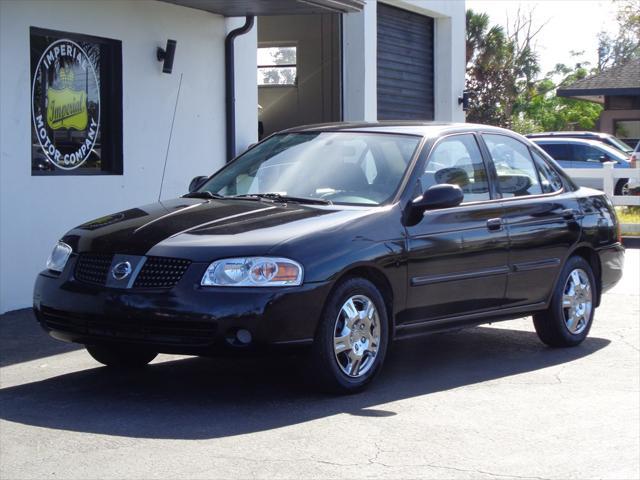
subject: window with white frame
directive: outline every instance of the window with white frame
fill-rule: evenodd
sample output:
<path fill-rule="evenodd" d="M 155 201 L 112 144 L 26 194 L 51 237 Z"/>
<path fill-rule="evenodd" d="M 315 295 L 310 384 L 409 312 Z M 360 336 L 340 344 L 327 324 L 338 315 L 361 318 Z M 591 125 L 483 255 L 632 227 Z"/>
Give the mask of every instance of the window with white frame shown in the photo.
<path fill-rule="evenodd" d="M 257 65 L 258 63 L 257 78 L 258 86 L 266 86 L 270 85 L 277 86 L 293 86 L 297 85 L 297 45 L 287 45 L 258 47 L 257 52 Z"/>

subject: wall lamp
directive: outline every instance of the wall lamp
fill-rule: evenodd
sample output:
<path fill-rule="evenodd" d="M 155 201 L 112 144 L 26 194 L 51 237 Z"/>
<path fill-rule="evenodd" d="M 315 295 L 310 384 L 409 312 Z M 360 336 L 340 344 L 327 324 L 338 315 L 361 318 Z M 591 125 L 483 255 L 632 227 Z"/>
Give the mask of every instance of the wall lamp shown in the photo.
<path fill-rule="evenodd" d="M 174 58 L 177 42 L 178 41 L 169 39 L 167 42 L 165 50 L 160 47 L 157 48 L 156 55 L 158 61 L 163 62 L 162 72 L 164 73 L 171 74 L 173 66 Z"/>
<path fill-rule="evenodd" d="M 463 111 L 467 111 L 469 106 L 469 92 L 466 90 L 464 90 L 462 96 L 458 97 L 458 105 L 462 105 Z"/>

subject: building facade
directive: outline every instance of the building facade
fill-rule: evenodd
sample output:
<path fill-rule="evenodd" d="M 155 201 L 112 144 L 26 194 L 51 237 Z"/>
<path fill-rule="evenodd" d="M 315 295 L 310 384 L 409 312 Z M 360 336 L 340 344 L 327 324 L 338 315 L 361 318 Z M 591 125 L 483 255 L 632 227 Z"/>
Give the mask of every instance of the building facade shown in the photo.
<path fill-rule="evenodd" d="M 287 0 L 235 1 L 221 0 L 100 0 L 89 2 L 66 0 L 3 0 L 0 4 L 0 312 L 31 306 L 32 284 L 55 242 L 65 231 L 81 223 L 111 213 L 181 195 L 192 177 L 212 173 L 259 138 L 286 127 L 317 122 L 398 119 L 465 121 L 458 99 L 464 90 L 464 3 L 441 0 Z"/>
<path fill-rule="evenodd" d="M 624 64 L 601 72 L 577 81 L 572 84 L 557 90 L 557 95 L 561 96 L 589 101 L 601 104 L 604 108 L 598 120 L 598 129 L 603 132 L 613 134 L 633 147 L 640 141 L 640 58 L 631 60 Z"/>

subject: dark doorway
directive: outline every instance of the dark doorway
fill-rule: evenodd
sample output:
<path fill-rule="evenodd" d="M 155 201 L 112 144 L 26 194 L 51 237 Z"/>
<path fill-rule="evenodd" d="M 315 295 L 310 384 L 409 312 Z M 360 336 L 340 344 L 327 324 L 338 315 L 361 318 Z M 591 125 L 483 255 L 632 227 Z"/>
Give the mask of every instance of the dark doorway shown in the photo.
<path fill-rule="evenodd" d="M 434 19 L 426 16 L 378 3 L 377 16 L 377 84 L 378 116 L 380 120 L 400 119 L 419 120 L 434 120 Z"/>
<path fill-rule="evenodd" d="M 341 19 L 339 14 L 323 14 L 319 15 L 295 15 L 258 17 L 258 95 L 260 108 L 259 116 L 263 129 L 263 136 L 288 128 L 299 125 L 337 121 L 341 120 Z"/>

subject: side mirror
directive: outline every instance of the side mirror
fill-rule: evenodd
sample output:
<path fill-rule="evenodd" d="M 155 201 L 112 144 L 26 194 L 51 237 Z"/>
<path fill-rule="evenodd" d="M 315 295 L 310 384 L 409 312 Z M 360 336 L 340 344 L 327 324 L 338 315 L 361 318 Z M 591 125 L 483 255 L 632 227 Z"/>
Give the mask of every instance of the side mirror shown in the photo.
<path fill-rule="evenodd" d="M 453 207 L 460 205 L 463 201 L 464 195 L 460 187 L 452 184 L 438 184 L 430 187 L 426 190 L 422 196 L 415 199 L 409 203 L 405 212 L 405 224 L 409 226 L 417 224 L 422 218 L 425 211 Z"/>
<path fill-rule="evenodd" d="M 188 189 L 189 193 L 191 193 L 197 190 L 208 178 L 207 176 L 195 176 L 191 181 Z"/>
<path fill-rule="evenodd" d="M 602 163 L 604 163 L 610 161 L 609 157 L 607 155 L 603 154 L 597 159 Z"/>

